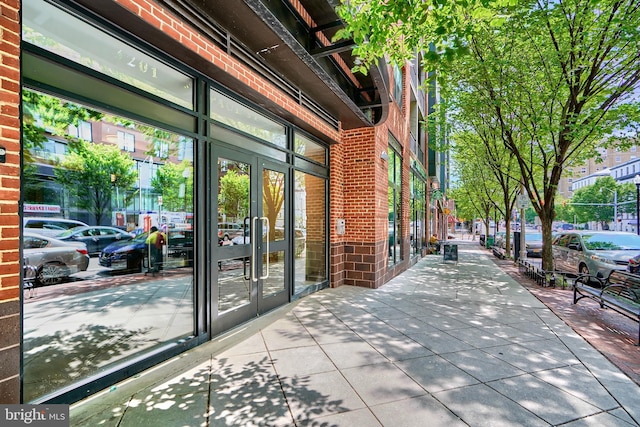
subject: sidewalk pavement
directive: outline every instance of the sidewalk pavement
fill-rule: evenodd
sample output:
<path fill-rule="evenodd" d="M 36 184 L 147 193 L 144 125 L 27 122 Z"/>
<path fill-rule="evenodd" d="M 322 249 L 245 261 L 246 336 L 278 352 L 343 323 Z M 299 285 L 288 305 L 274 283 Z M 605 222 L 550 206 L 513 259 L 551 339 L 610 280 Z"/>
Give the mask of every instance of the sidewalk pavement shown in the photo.
<path fill-rule="evenodd" d="M 323 290 L 277 310 L 71 407 L 71 426 L 390 426 L 539 426 L 551 425 L 580 426 L 621 426 L 640 425 L 640 388 L 530 293 L 500 269 L 476 243 L 459 241 L 459 262 L 443 262 L 442 256 L 430 255 L 379 289 L 344 287 Z"/>

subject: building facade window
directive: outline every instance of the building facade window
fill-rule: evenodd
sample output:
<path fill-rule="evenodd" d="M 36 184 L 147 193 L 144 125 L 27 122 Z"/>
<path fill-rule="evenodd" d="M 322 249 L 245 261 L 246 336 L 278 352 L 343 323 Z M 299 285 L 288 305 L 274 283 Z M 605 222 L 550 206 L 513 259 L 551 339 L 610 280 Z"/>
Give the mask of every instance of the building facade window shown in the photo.
<path fill-rule="evenodd" d="M 399 262 L 403 259 L 402 246 L 402 202 L 401 198 L 402 178 L 402 158 L 390 145 L 388 149 L 388 211 L 389 228 L 388 231 L 389 236 L 388 240 L 389 250 L 388 249 L 389 266 L 393 265 Z M 393 136 L 389 135 L 390 141 L 396 141 Z"/>
<path fill-rule="evenodd" d="M 267 311 L 329 284 L 328 246 L 329 152 L 326 144 L 266 110 L 231 93 L 219 83 L 146 44 L 142 46 L 114 26 L 108 28 L 77 10 L 67 11 L 50 1 L 26 0 L 23 4 L 23 59 L 42 68 L 25 66 L 23 91 L 33 104 L 56 105 L 45 119 L 34 117 L 35 126 L 62 117 L 71 108 L 89 119 L 33 129 L 46 137 L 44 144 L 25 141 L 24 152 L 33 155 L 22 171 L 24 205 L 50 208 L 52 215 L 83 222 L 91 226 L 109 226 L 130 234 L 99 249 L 93 248 L 87 265 L 49 279 L 60 284 L 46 289 L 54 294 L 72 282 L 79 292 L 49 301 L 25 301 L 23 313 L 23 401 L 28 402 L 77 399 L 148 367 L 151 360 L 167 359 L 263 312 L 246 310 L 245 301 L 258 306 L 254 291 L 240 292 L 247 285 L 245 255 L 253 258 L 258 285 L 248 284 L 264 294 L 258 309 Z M 147 239 L 155 226 L 166 235 L 166 244 L 152 254 Z M 394 181 L 394 212 L 400 212 L 401 163 L 398 157 Z M 255 225 L 256 237 L 270 243 L 251 249 L 246 224 Z M 227 222 L 240 239 L 232 245 L 219 234 Z M 78 76 L 92 83 L 83 86 L 67 76 Z M 247 318 L 233 317 L 238 307 Z M 400 237 L 400 217 L 394 224 Z M 23 217 L 36 212 L 23 210 Z M 86 280 L 92 286 L 78 286 Z M 46 85 L 46 93 L 36 91 Z M 234 189 L 239 193 L 232 203 Z M 68 129 L 59 135 L 56 129 Z"/>
<path fill-rule="evenodd" d="M 410 193 L 410 204 L 411 214 L 410 231 L 411 255 L 416 256 L 421 254 L 421 249 L 426 246 L 425 234 L 426 230 L 425 224 L 426 216 L 426 195 L 425 191 L 426 185 L 426 180 L 421 177 L 425 175 L 412 170 L 411 172 Z"/>
<path fill-rule="evenodd" d="M 294 294 L 300 295 L 316 288 L 319 284 L 328 279 L 328 269 L 326 247 L 327 207 L 327 181 L 320 177 L 300 171 L 296 171 L 294 181 L 295 188 L 294 193 L 294 244 L 295 266 Z"/>
<path fill-rule="evenodd" d="M 219 122 L 282 148 L 287 148 L 286 130 L 285 126 L 270 119 L 246 106 L 216 90 L 211 90 L 210 117 Z"/>
<path fill-rule="evenodd" d="M 121 150 L 129 152 L 135 152 L 135 136 L 130 133 L 122 131 L 117 131 L 118 146 Z"/>
<path fill-rule="evenodd" d="M 91 123 L 86 121 L 80 120 L 77 125 L 73 124 L 69 126 L 68 131 L 70 136 L 81 139 L 91 142 L 92 140 L 92 132 Z"/>
<path fill-rule="evenodd" d="M 23 41 L 114 78 L 132 87 L 137 88 L 186 108 L 192 109 L 194 105 L 193 98 L 193 78 L 103 31 L 98 27 L 72 15 L 52 4 L 42 0 L 27 0 L 22 2 L 23 29 L 22 34 Z M 60 31 L 61 28 L 73 28 L 73 31 Z"/>
<path fill-rule="evenodd" d="M 398 106 L 402 107 L 403 95 L 403 70 L 398 66 L 394 64 L 393 70 L 394 82 L 393 93 L 394 99 Z"/>
<path fill-rule="evenodd" d="M 63 292 L 65 282 L 86 280 L 92 282 L 91 291 L 87 291 L 82 299 L 55 298 L 39 301 L 26 299 L 24 303 L 24 359 L 23 390 L 25 401 L 37 401 L 73 383 L 98 375 L 122 363 L 135 354 L 155 351 L 163 346 L 194 334 L 193 313 L 193 229 L 188 217 L 193 214 L 193 151 L 181 161 L 172 156 L 162 165 L 153 164 L 153 172 L 144 178 L 140 173 L 147 166 L 135 158 L 132 150 L 121 151 L 107 140 L 69 144 L 65 156 L 53 167 L 34 169 L 40 160 L 35 156 L 24 171 L 34 170 L 33 175 L 25 181 L 25 203 L 60 207 L 61 217 L 82 221 L 89 225 L 114 227 L 102 230 L 100 239 L 78 237 L 89 254 L 58 270 L 39 260 L 37 252 L 24 248 L 25 258 L 39 267 L 38 282 L 49 292 L 55 297 L 58 285 Z M 164 136 L 164 144 L 175 145 L 185 137 L 126 118 L 106 114 L 91 107 L 40 93 L 36 99 L 49 105 L 59 105 L 62 110 L 46 112 L 58 117 L 70 117 L 68 109 L 91 111 L 97 122 L 108 122 L 110 127 L 126 121 L 141 132 Z M 165 227 L 166 246 L 162 247 L 160 256 L 149 261 L 147 240 L 152 226 Z M 150 286 L 152 279 L 139 273 L 150 269 L 172 275 L 172 282 L 161 287 Z M 36 127 L 30 130 L 48 136 L 46 129 Z M 127 233 L 116 236 L 115 227 Z M 151 150 L 152 143 L 148 143 L 141 151 Z M 141 205 L 146 205 L 147 211 L 141 214 Z M 127 287 L 119 287 L 116 283 L 126 282 Z M 119 304 L 109 304 L 108 300 L 118 300 Z M 50 322 L 51 315 L 60 321 Z M 132 135 L 120 130 L 119 135 Z M 39 327 L 47 322 L 47 328 Z"/>

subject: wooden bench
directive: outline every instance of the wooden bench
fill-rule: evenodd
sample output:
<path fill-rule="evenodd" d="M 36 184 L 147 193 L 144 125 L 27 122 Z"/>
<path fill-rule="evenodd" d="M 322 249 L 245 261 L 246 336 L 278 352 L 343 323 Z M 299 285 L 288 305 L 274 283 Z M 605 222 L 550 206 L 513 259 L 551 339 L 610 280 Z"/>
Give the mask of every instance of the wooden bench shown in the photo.
<path fill-rule="evenodd" d="M 639 323 L 638 340 L 636 345 L 640 345 L 640 275 L 633 274 L 623 271 L 613 270 L 606 279 L 590 275 L 580 275 L 575 279 L 573 287 L 573 301 L 575 305 L 581 298 L 589 298 L 594 300 L 600 304 L 601 308 L 609 308 Z"/>

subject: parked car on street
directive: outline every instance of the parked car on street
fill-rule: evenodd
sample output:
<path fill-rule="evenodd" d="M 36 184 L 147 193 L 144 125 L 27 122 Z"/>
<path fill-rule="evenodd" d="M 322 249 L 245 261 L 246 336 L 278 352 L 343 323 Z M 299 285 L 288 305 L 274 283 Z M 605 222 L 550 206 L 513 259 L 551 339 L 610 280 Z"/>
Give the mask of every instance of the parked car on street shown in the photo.
<path fill-rule="evenodd" d="M 640 274 L 640 254 L 637 255 L 629 259 L 627 266 L 627 270 L 629 273 L 636 274 Z"/>
<path fill-rule="evenodd" d="M 106 226 L 82 226 L 69 229 L 55 236 L 57 239 L 65 241 L 78 241 L 86 244 L 89 255 L 98 254 L 107 246 L 117 241 L 121 241 L 130 240 L 134 235 L 118 228 Z"/>
<path fill-rule="evenodd" d="M 61 218 L 39 217 L 23 217 L 23 227 L 24 229 L 41 235 L 52 236 L 52 237 L 66 230 L 80 226 L 87 226 L 87 224 L 83 222 L 69 219 Z"/>
<path fill-rule="evenodd" d="M 525 240 L 526 254 L 527 258 L 542 258 L 542 253 L 543 239 L 541 233 L 525 231 Z"/>
<path fill-rule="evenodd" d="M 231 240 L 236 237 L 243 235 L 244 225 L 241 223 L 226 222 L 218 223 L 218 238 L 222 240 Z"/>
<path fill-rule="evenodd" d="M 629 264 L 629 260 L 640 252 L 640 236 L 633 233 L 606 231 L 572 231 L 559 233 L 553 242 L 553 254 L 556 269 L 573 273 L 588 274 L 602 278 L 606 278 L 612 270 L 625 270 Z"/>
<path fill-rule="evenodd" d="M 299 258 L 305 249 L 306 245 L 306 234 L 304 230 L 297 227 L 294 231 L 294 244 L 295 256 Z M 242 236 L 237 236 L 232 239 L 232 244 L 237 245 L 250 244 L 251 240 L 250 229 L 246 229 Z M 283 240 L 284 238 L 284 228 L 276 228 L 274 232 L 274 237 L 276 241 Z"/>
<path fill-rule="evenodd" d="M 146 241 L 149 232 L 145 232 L 131 239 L 122 241 L 117 241 L 104 248 L 100 254 L 99 259 L 99 265 L 113 271 L 141 272 L 148 252 L 148 245 Z M 166 239 L 167 245 L 164 261 L 172 267 L 193 266 L 193 230 L 171 229 Z"/>
<path fill-rule="evenodd" d="M 71 241 L 68 242 L 59 240 L 51 237 L 25 231 L 23 234 L 23 248 L 24 264 L 36 267 L 36 275 L 35 279 L 38 285 L 50 285 L 57 284 L 72 274 L 87 270 L 89 263 L 89 257 L 88 252 L 84 243 Z"/>

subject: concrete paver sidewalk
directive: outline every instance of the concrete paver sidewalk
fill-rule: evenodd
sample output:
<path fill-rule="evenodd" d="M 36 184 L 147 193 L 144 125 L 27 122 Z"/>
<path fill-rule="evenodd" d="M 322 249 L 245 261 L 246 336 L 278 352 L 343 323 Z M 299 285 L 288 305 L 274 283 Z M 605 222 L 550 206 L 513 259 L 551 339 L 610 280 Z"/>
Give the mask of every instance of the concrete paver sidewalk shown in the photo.
<path fill-rule="evenodd" d="M 443 262 L 441 256 L 429 256 L 379 289 L 345 287 L 324 290 L 282 308 L 150 370 L 111 389 L 72 406 L 71 419 L 74 426 L 309 426 L 507 426 L 520 425 L 619 426 L 640 425 L 640 388 L 526 290 L 496 266 L 477 244 L 459 242 L 459 263 Z"/>

